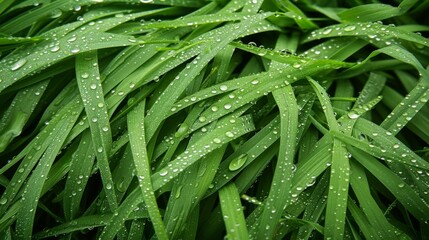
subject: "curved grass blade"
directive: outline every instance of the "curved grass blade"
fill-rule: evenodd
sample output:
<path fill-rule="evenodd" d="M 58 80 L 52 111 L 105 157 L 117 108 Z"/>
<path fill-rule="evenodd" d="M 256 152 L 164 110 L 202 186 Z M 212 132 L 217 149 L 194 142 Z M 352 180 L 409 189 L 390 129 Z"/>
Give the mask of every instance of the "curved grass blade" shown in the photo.
<path fill-rule="evenodd" d="M 149 161 L 146 149 L 145 131 L 144 127 L 145 101 L 143 100 L 128 114 L 127 118 L 130 143 L 134 161 L 137 176 L 144 201 L 156 234 L 159 239 L 167 239 L 168 237 L 162 218 L 159 211 L 150 177 L 151 174 Z"/>
<path fill-rule="evenodd" d="M 349 182 L 349 175 L 350 169 L 345 145 L 341 141 L 334 139 L 332 149 L 331 171 L 330 178 L 328 195 L 326 213 L 325 231 L 324 233 L 327 238 L 339 239 L 343 238 L 345 225 Z M 339 131 L 338 124 L 336 119 L 326 91 L 314 80 L 309 79 L 311 85 L 314 89 L 318 97 L 321 104 L 331 131 Z M 347 131 L 351 134 L 351 129 Z"/>
<path fill-rule="evenodd" d="M 121 18 L 114 17 L 106 19 L 100 23 L 92 24 L 88 23 L 82 28 L 69 32 L 69 28 L 60 29 L 60 30 L 55 29 L 51 32 L 41 35 L 47 39 L 35 45 L 27 46 L 19 49 L 1 60 L 0 71 L 0 91 L 2 91 L 7 87 L 18 81 L 28 75 L 42 69 L 46 68 L 54 63 L 81 52 L 89 51 L 103 48 L 107 48 L 137 44 L 139 43 L 134 37 L 103 32 L 132 19 L 143 16 L 148 13 L 144 12 L 143 13 L 127 15 Z M 42 54 L 43 58 L 40 57 Z"/>
<path fill-rule="evenodd" d="M 243 207 L 240 201 L 240 197 L 237 188 L 234 183 L 230 183 L 222 188 L 219 192 L 219 196 L 222 213 L 225 224 L 227 231 L 227 239 L 249 239 L 249 237 L 243 212 Z"/>
<path fill-rule="evenodd" d="M 70 220 L 75 218 L 80 212 L 80 204 L 83 194 L 82 189 L 85 189 L 87 183 L 92 169 L 94 164 L 95 156 L 91 136 L 89 131 L 87 131 L 82 137 L 78 148 L 73 155 L 70 163 L 70 167 L 67 179 L 64 190 L 63 207 L 65 218 L 66 220 Z"/>
<path fill-rule="evenodd" d="M 395 196 L 402 205 L 418 219 L 424 222 L 429 219 L 427 212 L 429 212 L 429 205 L 420 197 L 418 195 L 409 185 L 402 180 L 385 166 L 368 154 L 363 151 L 350 146 L 348 146 L 348 149 L 352 154 L 357 161 L 375 176 L 378 180 L 382 182 L 385 187 Z"/>
<path fill-rule="evenodd" d="M 40 197 L 40 195 L 50 169 L 55 158 L 61 149 L 66 138 L 78 117 L 78 113 L 74 108 L 77 106 L 72 106 L 72 108 L 66 109 L 64 111 L 66 117 L 62 118 L 51 133 L 55 137 L 53 137 L 51 145 L 47 147 L 43 155 L 39 161 L 39 165 L 34 170 L 28 180 L 27 186 L 25 188 L 21 201 L 21 207 L 18 212 L 16 225 L 18 230 L 17 235 L 22 239 L 31 239 L 33 225 L 34 221 L 35 213 L 37 209 L 37 201 Z"/>
<path fill-rule="evenodd" d="M 381 209 L 379 208 L 377 203 L 374 199 L 371 193 L 370 187 L 365 173 L 363 168 L 359 165 L 353 161 L 351 161 L 351 166 L 353 170 L 350 179 L 350 184 L 359 202 L 360 207 L 366 216 L 370 225 L 372 225 L 377 234 L 374 235 L 374 237 L 379 239 L 394 238 L 400 237 L 401 234 L 404 234 L 389 223 Z"/>
<path fill-rule="evenodd" d="M 81 217 L 46 230 L 36 233 L 34 236 L 35 239 L 42 239 L 50 237 L 54 237 L 63 234 L 67 234 L 82 230 L 95 228 L 96 227 L 100 227 L 105 225 L 112 217 L 114 213 L 104 213 L 106 214 L 94 215 L 90 215 Z M 142 209 L 135 211 L 128 216 L 127 220 L 137 219 L 144 218 L 149 218 L 148 214 L 146 210 L 142 208 Z"/>
<path fill-rule="evenodd" d="M 282 211 L 278 211 L 278 209 L 283 209 L 289 205 L 291 198 L 289 194 L 291 190 L 293 177 L 292 166 L 295 154 L 298 134 L 298 115 L 299 111 L 297 101 L 292 87 L 290 84 L 272 92 L 275 101 L 279 110 L 280 120 L 280 143 L 278 156 L 276 166 L 269 193 L 267 198 L 264 202 L 263 210 L 259 218 L 258 226 L 260 226 L 256 234 L 257 238 L 272 238 L 275 234 L 276 229 L 282 214 Z M 291 38 L 279 37 L 276 48 L 280 48 L 287 41 L 297 42 L 296 39 Z M 270 67 L 282 67 L 280 64 L 272 63 Z"/>
<path fill-rule="evenodd" d="M 154 191 L 156 191 L 177 177 L 182 172 L 186 170 L 190 166 L 211 152 L 221 147 L 225 144 L 245 134 L 254 130 L 253 124 L 248 116 L 237 118 L 232 116 L 225 118 L 219 126 L 204 135 L 194 144 L 188 147 L 185 152 L 178 156 L 165 167 L 152 175 L 152 182 Z M 142 200 L 139 191 L 134 190 L 124 201 L 117 210 L 117 214 L 114 215 L 100 236 L 106 239 L 112 239 L 122 226 L 124 217 L 128 216 L 133 210 Z"/>
<path fill-rule="evenodd" d="M 429 40 L 424 37 L 412 32 L 407 31 L 402 29 L 391 26 L 387 26 L 382 24 L 369 22 L 362 22 L 364 23 L 345 24 L 341 24 L 333 25 L 320 29 L 312 31 L 310 35 L 302 41 L 307 42 L 320 39 L 332 37 L 349 36 L 359 36 L 366 37 L 370 40 L 378 37 L 378 38 L 386 40 L 391 38 L 395 39 L 396 38 L 415 43 L 420 44 L 424 46 L 429 47 Z"/>
<path fill-rule="evenodd" d="M 371 22 L 378 21 L 398 16 L 402 15 L 405 13 L 419 1 L 415 0 L 404 0 L 398 7 L 394 7 L 390 5 L 386 4 L 376 3 L 360 5 L 343 11 L 338 14 L 342 21 L 349 22 L 357 22 L 362 21 L 361 18 L 365 21 Z"/>
<path fill-rule="evenodd" d="M 193 62 L 194 66 L 191 68 L 185 68 L 167 88 L 154 105 L 150 108 L 146 118 L 147 128 L 146 126 L 148 139 L 152 137 L 159 125 L 164 119 L 167 114 L 173 110 L 172 106 L 179 96 L 204 67 L 219 51 L 231 41 L 248 32 L 249 29 L 252 29 L 259 25 L 264 18 L 268 17 L 271 13 L 267 14 L 260 14 L 248 21 L 241 23 L 227 25 L 212 32 L 205 34 L 207 39 L 211 39 L 215 40 L 216 44 L 210 44 L 204 47 L 209 51 L 206 54 L 198 56 Z M 220 37 L 224 35 L 224 39 Z M 235 30 L 240 29 L 239 32 Z M 217 42 L 218 39 L 222 41 Z"/>
<path fill-rule="evenodd" d="M 295 153 L 297 135 L 298 133 L 298 106 L 291 86 L 288 85 L 272 93 L 278 106 L 280 114 L 280 142 L 279 153 L 275 170 L 269 194 L 267 198 L 264 202 L 264 208 L 261 214 L 258 226 L 257 234 L 258 238 L 272 238 L 282 213 L 279 209 L 282 209 L 289 204 L 290 198 L 289 194 L 292 183 L 292 166 Z"/>
<path fill-rule="evenodd" d="M 23 129 L 40 100 L 49 82 L 50 81 L 44 81 L 19 91 L 10 105 L 8 109 L 4 112 L 2 117 L 0 121 L 0 152 L 3 152 L 11 142 L 11 141 L 22 133 Z"/>
<path fill-rule="evenodd" d="M 109 165 L 109 159 L 108 155 L 111 150 L 112 140 L 109 118 L 103 96 L 103 91 L 101 88 L 101 82 L 98 67 L 98 59 L 97 52 L 93 51 L 77 55 L 76 60 L 76 73 L 79 90 L 88 119 L 91 132 L 92 140 L 98 166 L 101 174 L 106 195 L 111 209 L 113 210 L 117 208 L 117 201 L 115 193 L 112 189 L 114 184 L 113 182 Z"/>

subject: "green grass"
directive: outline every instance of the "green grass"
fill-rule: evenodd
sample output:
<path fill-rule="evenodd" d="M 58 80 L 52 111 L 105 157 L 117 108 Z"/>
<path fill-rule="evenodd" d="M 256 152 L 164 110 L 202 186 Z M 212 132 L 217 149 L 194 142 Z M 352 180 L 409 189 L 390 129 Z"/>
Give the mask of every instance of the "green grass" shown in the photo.
<path fill-rule="evenodd" d="M 4 0 L 0 2 L 0 165 L 0 236 L 4 239 L 276 239 L 426 239 L 429 233 L 429 88 L 428 0 L 379 1 L 275 0 L 26 0 L 22 1 Z"/>

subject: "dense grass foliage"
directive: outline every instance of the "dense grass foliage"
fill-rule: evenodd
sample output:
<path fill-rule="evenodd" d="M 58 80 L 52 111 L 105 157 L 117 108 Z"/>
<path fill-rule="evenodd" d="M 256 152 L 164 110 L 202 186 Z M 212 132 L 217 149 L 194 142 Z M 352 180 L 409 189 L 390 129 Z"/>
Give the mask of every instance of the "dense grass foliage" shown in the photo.
<path fill-rule="evenodd" d="M 375 0 L 305 0 L 299 1 L 273 0 L 4 0 L 0 2 L 0 184 L 0 236 L 4 239 L 203 239 L 426 239 L 429 234 L 429 107 L 429 39 L 428 0 L 379 1 Z"/>

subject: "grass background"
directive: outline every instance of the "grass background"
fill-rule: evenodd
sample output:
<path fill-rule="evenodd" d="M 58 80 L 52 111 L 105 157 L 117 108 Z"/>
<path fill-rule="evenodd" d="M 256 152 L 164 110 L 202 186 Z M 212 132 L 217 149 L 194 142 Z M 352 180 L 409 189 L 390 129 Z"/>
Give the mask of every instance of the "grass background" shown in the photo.
<path fill-rule="evenodd" d="M 427 103 L 429 95 L 429 41 L 427 37 L 429 0 L 379 1 L 304 0 L 300 1 L 276 0 L 131 0 L 2 0 L 0 4 L 0 165 L 0 235 L 5 239 L 223 239 L 427 239 L 429 235 L 429 109 Z"/>

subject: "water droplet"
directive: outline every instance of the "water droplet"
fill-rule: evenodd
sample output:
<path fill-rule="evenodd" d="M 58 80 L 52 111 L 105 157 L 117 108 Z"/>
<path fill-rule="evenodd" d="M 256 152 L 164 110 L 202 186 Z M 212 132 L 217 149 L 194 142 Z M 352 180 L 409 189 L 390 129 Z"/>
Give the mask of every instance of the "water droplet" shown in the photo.
<path fill-rule="evenodd" d="M 10 69 L 13 71 L 15 71 L 19 69 L 27 63 L 27 59 L 23 58 L 19 60 L 12 65 Z"/>
<path fill-rule="evenodd" d="M 352 26 L 348 26 L 344 28 L 344 31 L 348 32 L 353 31 L 356 29 L 356 26 L 350 25 Z"/>
<path fill-rule="evenodd" d="M 89 74 L 87 73 L 83 73 L 82 72 L 81 77 L 85 79 L 89 77 Z M 95 84 L 94 83 L 94 85 L 95 85 Z"/>
<path fill-rule="evenodd" d="M 357 113 L 353 112 L 350 112 L 347 114 L 350 119 L 355 119 L 359 118 L 359 115 Z"/>
<path fill-rule="evenodd" d="M 97 152 L 102 153 L 103 152 L 103 148 L 102 147 L 98 147 L 100 148 L 97 148 Z"/>
<path fill-rule="evenodd" d="M 235 171 L 241 168 L 246 162 L 248 158 L 248 155 L 246 154 L 241 154 L 240 156 L 234 159 L 230 162 L 229 167 L 228 167 L 230 171 Z"/>
<path fill-rule="evenodd" d="M 176 131 L 175 136 L 177 138 L 183 137 L 187 132 L 189 128 L 187 124 L 186 123 L 182 123 L 178 130 Z"/>
<path fill-rule="evenodd" d="M 259 83 L 259 81 L 258 80 L 254 80 L 250 83 L 254 85 L 255 85 Z"/>
<path fill-rule="evenodd" d="M 71 42 L 72 42 L 76 41 L 77 37 L 75 36 L 73 36 L 66 41 Z"/>
<path fill-rule="evenodd" d="M 60 48 L 57 44 L 56 46 L 54 46 L 49 50 L 52 52 L 56 52 L 60 50 Z"/>
<path fill-rule="evenodd" d="M 298 63 L 294 63 L 293 66 L 295 68 L 300 68 L 301 66 L 302 65 Z"/>
<path fill-rule="evenodd" d="M 232 105 L 230 104 L 225 104 L 224 107 L 226 110 L 231 109 Z"/>
<path fill-rule="evenodd" d="M 101 108 L 104 107 L 104 104 L 100 102 L 100 103 L 97 104 L 97 106 Z"/>
<path fill-rule="evenodd" d="M 332 32 L 332 29 L 327 29 L 322 32 L 322 33 L 326 35 Z"/>
<path fill-rule="evenodd" d="M 396 144 L 392 146 L 394 147 L 392 148 L 396 149 L 400 147 L 400 145 L 398 144 Z"/>
<path fill-rule="evenodd" d="M 206 117 L 202 116 L 201 116 L 197 119 L 201 122 L 205 122 L 206 121 Z"/>
<path fill-rule="evenodd" d="M 310 187 L 314 185 L 316 181 L 315 178 L 313 181 L 306 184 L 307 187 Z"/>
<path fill-rule="evenodd" d="M 98 86 L 94 83 L 90 85 L 90 88 L 93 90 L 95 90 L 97 87 Z"/>
<path fill-rule="evenodd" d="M 101 129 L 105 132 L 106 132 L 110 129 L 106 126 Z"/>
<path fill-rule="evenodd" d="M 4 197 L 0 199 L 0 205 L 5 205 L 7 202 L 7 198 Z"/>
<path fill-rule="evenodd" d="M 19 173 L 23 173 L 25 169 L 24 168 L 20 168 L 18 171 Z"/>
<path fill-rule="evenodd" d="M 228 137 L 233 138 L 234 137 L 234 133 L 233 133 L 229 131 L 228 131 L 224 134 Z"/>
<path fill-rule="evenodd" d="M 98 120 L 95 116 L 93 119 L 92 117 L 92 122 L 96 123 Z"/>
<path fill-rule="evenodd" d="M 218 111 L 218 107 L 217 106 L 213 106 L 212 105 L 211 110 L 214 112 Z"/>
<path fill-rule="evenodd" d="M 406 185 L 403 183 L 402 183 L 398 184 L 399 189 L 400 188 L 402 188 Z"/>
<path fill-rule="evenodd" d="M 258 45 L 254 42 L 249 42 L 248 45 L 252 47 L 256 47 Z"/>
<path fill-rule="evenodd" d="M 161 170 L 159 173 L 160 176 L 166 176 L 168 174 L 168 170 Z"/>
<path fill-rule="evenodd" d="M 141 3 L 151 3 L 154 1 L 152 0 L 140 0 Z"/>
<path fill-rule="evenodd" d="M 183 185 L 181 185 L 177 188 L 175 196 L 176 199 L 180 197 L 182 188 L 183 188 Z"/>
<path fill-rule="evenodd" d="M 221 143 L 221 139 L 217 138 L 214 138 L 213 141 L 215 143 Z"/>
<path fill-rule="evenodd" d="M 112 189 L 112 185 L 109 183 L 106 184 L 106 189 L 108 190 Z"/>
<path fill-rule="evenodd" d="M 59 9 L 53 9 L 55 10 L 51 11 L 50 16 L 52 18 L 57 18 L 61 16 L 63 12 Z"/>
<path fill-rule="evenodd" d="M 225 91 L 229 89 L 228 88 L 226 85 L 221 85 L 220 88 L 221 91 Z"/>

